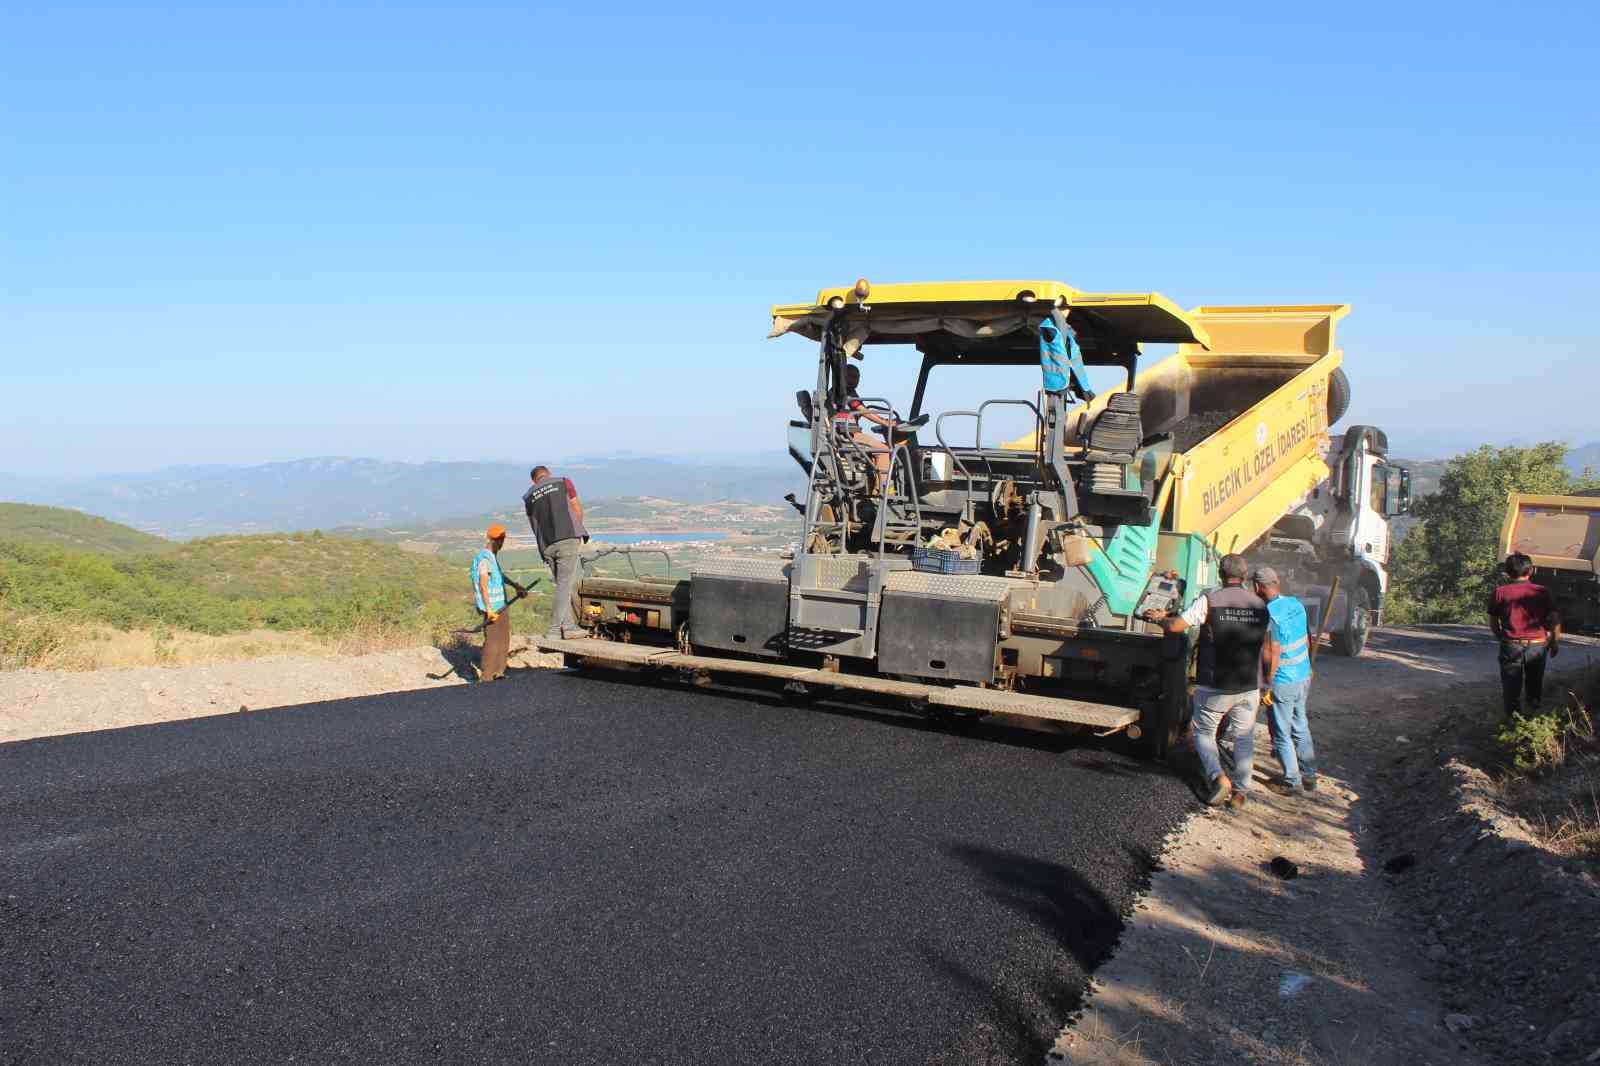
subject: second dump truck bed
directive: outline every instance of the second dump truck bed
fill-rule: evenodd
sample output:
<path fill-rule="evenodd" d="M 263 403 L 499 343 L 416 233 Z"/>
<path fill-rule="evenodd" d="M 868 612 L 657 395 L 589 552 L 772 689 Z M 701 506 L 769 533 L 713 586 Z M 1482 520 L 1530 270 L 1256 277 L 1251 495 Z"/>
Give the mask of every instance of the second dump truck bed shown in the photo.
<path fill-rule="evenodd" d="M 1533 580 L 1549 589 L 1568 629 L 1600 630 L 1600 496 L 1564 496 L 1512 493 L 1509 499 L 1501 537 L 1501 555 L 1520 552 L 1531 557 L 1535 567 Z"/>

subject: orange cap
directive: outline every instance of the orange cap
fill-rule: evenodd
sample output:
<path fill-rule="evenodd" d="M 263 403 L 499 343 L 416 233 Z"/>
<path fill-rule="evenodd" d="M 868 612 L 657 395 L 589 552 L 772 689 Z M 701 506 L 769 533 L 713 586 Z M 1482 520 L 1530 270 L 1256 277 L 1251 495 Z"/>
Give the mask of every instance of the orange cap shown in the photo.
<path fill-rule="evenodd" d="M 507 533 L 506 527 L 500 523 L 490 524 L 487 530 L 487 537 L 490 539 L 500 539 L 505 537 Z"/>

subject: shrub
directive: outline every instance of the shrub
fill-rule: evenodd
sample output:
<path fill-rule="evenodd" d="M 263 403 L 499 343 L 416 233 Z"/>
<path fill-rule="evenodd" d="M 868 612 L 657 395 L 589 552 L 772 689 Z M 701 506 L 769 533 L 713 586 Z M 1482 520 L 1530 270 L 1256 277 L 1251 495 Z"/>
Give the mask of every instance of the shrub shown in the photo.
<path fill-rule="evenodd" d="M 1525 774 L 1541 773 L 1564 764 L 1574 746 L 1591 744 L 1596 737 L 1594 722 L 1583 702 L 1575 698 L 1554 712 L 1526 717 L 1517 713 L 1497 732 L 1496 741 L 1510 757 L 1514 768 Z"/>
<path fill-rule="evenodd" d="M 70 637 L 69 628 L 56 622 L 22 617 L 6 613 L 0 615 L 0 671 L 47 666 L 67 649 Z"/>
<path fill-rule="evenodd" d="M 174 547 L 157 554 L 135 554 L 112 559 L 95 553 L 0 539 L 0 605 L 6 612 L 3 655 L 10 666 L 34 664 L 56 654 L 75 626 L 97 621 L 123 630 L 140 629 L 219 635 L 256 628 L 304 631 L 331 638 L 357 633 L 361 644 L 384 640 L 424 639 L 442 627 L 469 625 L 474 618 L 465 567 L 371 542 L 330 538 L 315 533 L 217 538 Z"/>

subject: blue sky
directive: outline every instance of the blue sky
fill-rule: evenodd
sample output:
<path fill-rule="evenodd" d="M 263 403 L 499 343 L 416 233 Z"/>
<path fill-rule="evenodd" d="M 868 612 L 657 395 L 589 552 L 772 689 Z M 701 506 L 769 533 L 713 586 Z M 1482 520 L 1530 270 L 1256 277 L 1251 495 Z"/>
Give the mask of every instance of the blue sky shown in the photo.
<path fill-rule="evenodd" d="M 1089 290 L 1161 290 L 1181 303 L 1352 302 L 1343 334 L 1358 418 L 1398 430 L 1600 439 L 1588 331 L 1598 285 L 1600 21 L 1594 4 L 1104 5 L 884 4 L 783 10 L 756 5 L 301 3 L 62 3 L 10 6 L 0 29 L 0 470 L 61 474 L 338 454 L 414 460 L 615 452 L 779 456 L 793 391 L 813 374 L 805 341 L 765 341 L 768 307 L 862 275 L 878 280 L 1051 276 Z M 869 391 L 909 395 L 910 367 L 869 365 Z M 1506 400 L 1521 381 L 1539 414 Z"/>

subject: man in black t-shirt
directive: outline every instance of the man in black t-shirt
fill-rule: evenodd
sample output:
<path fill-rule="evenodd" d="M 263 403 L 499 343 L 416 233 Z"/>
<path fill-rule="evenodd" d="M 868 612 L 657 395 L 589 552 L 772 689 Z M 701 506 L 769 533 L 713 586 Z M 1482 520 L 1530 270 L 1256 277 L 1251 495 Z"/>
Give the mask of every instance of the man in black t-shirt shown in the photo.
<path fill-rule="evenodd" d="M 552 476 L 548 468 L 541 465 L 531 471 L 532 484 L 524 495 L 525 510 L 540 553 L 551 569 L 555 588 L 551 622 L 546 635 L 552 638 L 571 638 L 587 636 L 589 632 L 580 626 L 574 612 L 574 598 L 581 567 L 581 549 L 588 536 L 583 523 L 583 509 L 570 480 Z"/>
<path fill-rule="evenodd" d="M 1263 647 L 1272 641 L 1267 605 L 1244 584 L 1250 567 L 1242 555 L 1228 554 L 1219 563 L 1224 586 L 1204 592 L 1180 616 L 1169 616 L 1163 611 L 1150 612 L 1148 620 L 1160 623 L 1168 632 L 1179 633 L 1196 626 L 1201 628 L 1197 684 L 1194 696 L 1193 721 L 1194 744 L 1205 775 L 1205 802 L 1212 806 L 1228 800 L 1235 809 L 1242 808 L 1250 788 Z M 1226 721 L 1233 744 L 1231 780 L 1222 770 L 1216 735 Z"/>

